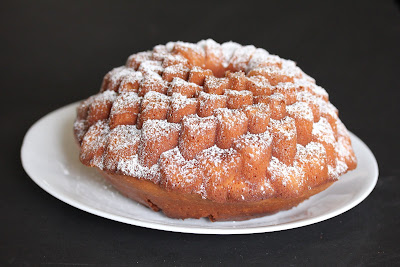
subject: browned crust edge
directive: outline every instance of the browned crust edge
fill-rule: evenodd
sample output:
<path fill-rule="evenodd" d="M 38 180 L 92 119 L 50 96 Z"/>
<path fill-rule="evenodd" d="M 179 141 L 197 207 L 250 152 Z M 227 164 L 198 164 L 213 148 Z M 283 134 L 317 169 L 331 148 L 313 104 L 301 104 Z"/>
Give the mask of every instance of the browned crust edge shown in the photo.
<path fill-rule="evenodd" d="M 122 194 L 150 208 L 155 211 L 161 211 L 168 217 L 180 219 L 208 217 L 212 221 L 245 220 L 271 214 L 294 207 L 310 197 L 326 189 L 335 182 L 330 180 L 309 190 L 296 197 L 290 198 L 271 198 L 258 201 L 229 202 L 221 203 L 211 201 L 207 199 L 203 199 L 198 195 L 165 190 L 158 185 L 148 180 L 138 179 L 134 177 L 100 171 L 101 174 Z"/>
<path fill-rule="evenodd" d="M 229 202 L 215 202 L 211 200 L 202 198 L 197 194 L 192 194 L 175 191 L 168 191 L 151 181 L 121 174 L 110 173 L 97 168 L 95 169 L 115 188 L 123 195 L 157 212 L 161 211 L 168 217 L 177 219 L 200 218 L 206 217 L 211 221 L 238 221 L 261 217 L 293 208 L 309 198 L 323 191 L 333 184 L 336 180 L 329 179 L 309 190 L 304 190 L 303 193 L 295 197 L 287 198 L 279 197 L 266 199 L 257 201 Z M 74 131 L 75 142 L 80 148 L 80 143 Z"/>

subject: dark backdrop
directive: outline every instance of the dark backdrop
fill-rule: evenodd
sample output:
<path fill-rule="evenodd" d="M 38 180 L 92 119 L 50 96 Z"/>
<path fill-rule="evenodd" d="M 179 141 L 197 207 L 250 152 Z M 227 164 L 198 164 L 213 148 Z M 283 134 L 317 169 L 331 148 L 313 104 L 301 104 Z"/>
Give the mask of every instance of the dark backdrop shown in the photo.
<path fill-rule="evenodd" d="M 0 5 L 0 86 L 1 145 L 0 228 L 0 264 L 23 265 L 129 265 L 136 263 L 143 265 L 165 264 L 172 265 L 248 264 L 299 265 L 337 265 L 394 264 L 400 261 L 398 241 L 400 237 L 400 203 L 399 132 L 400 20 L 399 3 L 394 1 L 347 1 L 341 2 L 311 1 L 275 1 L 271 3 L 246 1 L 195 1 L 174 2 L 130 1 L 2 1 Z M 40 189 L 26 174 L 21 166 L 19 153 L 24 134 L 34 122 L 52 110 L 97 93 L 104 74 L 113 67 L 122 65 L 129 54 L 150 49 L 156 44 L 179 40 L 195 42 L 205 38 L 212 38 L 219 42 L 231 40 L 264 48 L 272 53 L 297 61 L 300 67 L 329 92 L 332 103 L 338 107 L 342 121 L 369 146 L 376 156 L 380 167 L 380 176 L 376 188 L 366 200 L 350 211 L 324 222 L 302 228 L 272 233 L 232 236 L 213 236 L 172 233 L 142 228 L 111 221 L 84 212 L 61 202 Z"/>

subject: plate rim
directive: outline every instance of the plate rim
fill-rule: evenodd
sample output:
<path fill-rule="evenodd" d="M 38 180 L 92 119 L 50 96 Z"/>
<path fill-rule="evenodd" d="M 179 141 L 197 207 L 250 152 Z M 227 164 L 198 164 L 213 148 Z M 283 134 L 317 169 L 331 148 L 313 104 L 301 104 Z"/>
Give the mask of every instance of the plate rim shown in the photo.
<path fill-rule="evenodd" d="M 90 206 L 72 198 L 66 196 L 40 178 L 33 175 L 26 162 L 26 158 L 27 141 L 31 133 L 44 121 L 50 117 L 62 112 L 76 107 L 81 101 L 77 101 L 54 110 L 37 120 L 28 130 L 24 136 L 20 152 L 21 162 L 26 174 L 41 188 L 49 194 L 67 204 L 84 211 L 104 218 L 123 223 L 151 229 L 168 231 L 173 232 L 199 234 L 216 234 L 220 235 L 237 234 L 245 234 L 262 233 L 280 231 L 292 229 L 314 224 L 337 216 L 348 211 L 362 202 L 374 189 L 378 180 L 379 172 L 378 164 L 374 155 L 367 145 L 356 135 L 349 131 L 351 138 L 357 140 L 366 151 L 373 164 L 373 180 L 358 198 L 343 206 L 332 211 L 306 220 L 302 219 L 283 223 L 275 225 L 263 226 L 257 226 L 241 228 L 207 228 L 195 226 L 183 226 L 145 221 L 108 212 Z"/>

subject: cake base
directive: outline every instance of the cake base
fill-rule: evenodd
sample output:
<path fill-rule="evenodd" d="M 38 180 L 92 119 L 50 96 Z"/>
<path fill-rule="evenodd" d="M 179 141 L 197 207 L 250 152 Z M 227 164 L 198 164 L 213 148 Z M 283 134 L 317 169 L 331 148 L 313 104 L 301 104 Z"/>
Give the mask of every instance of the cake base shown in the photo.
<path fill-rule="evenodd" d="M 259 201 L 228 202 L 220 203 L 206 199 L 202 199 L 199 195 L 168 191 L 162 188 L 150 181 L 139 179 L 133 177 L 108 173 L 101 171 L 100 173 L 122 194 L 150 208 L 155 211 L 161 211 L 168 217 L 180 219 L 208 217 L 212 221 L 234 221 L 245 220 L 275 213 L 279 211 L 286 210 L 296 206 L 313 195 L 317 194 L 332 185 L 334 181 L 330 180 L 325 183 L 313 188 L 294 198 L 272 198 Z"/>

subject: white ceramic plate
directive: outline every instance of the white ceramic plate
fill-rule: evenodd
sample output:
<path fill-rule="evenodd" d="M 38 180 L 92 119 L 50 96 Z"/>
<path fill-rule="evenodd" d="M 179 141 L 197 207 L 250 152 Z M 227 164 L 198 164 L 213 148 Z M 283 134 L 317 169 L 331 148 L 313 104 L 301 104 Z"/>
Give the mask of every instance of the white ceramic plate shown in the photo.
<path fill-rule="evenodd" d="M 29 176 L 42 188 L 55 197 L 75 207 L 96 215 L 129 224 L 155 229 L 178 232 L 209 234 L 242 234 L 277 231 L 299 227 L 323 221 L 343 213 L 357 205 L 368 196 L 375 186 L 378 176 L 378 166 L 373 154 L 365 144 L 355 135 L 351 134 L 352 143 L 358 160 L 358 166 L 356 170 L 350 172 L 343 176 L 329 188 L 305 201 L 295 208 L 272 215 L 246 221 L 220 222 L 211 222 L 204 218 L 199 220 L 193 219 L 181 220 L 168 218 L 162 212 L 155 212 L 121 195 L 92 168 L 88 168 L 80 163 L 78 158 L 79 150 L 74 140 L 72 127 L 78 103 L 74 103 L 57 110 L 47 115 L 34 124 L 27 133 L 24 139 L 21 151 L 22 164 Z"/>

